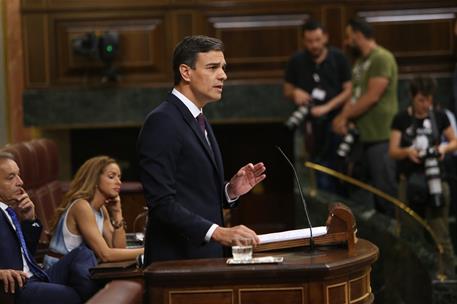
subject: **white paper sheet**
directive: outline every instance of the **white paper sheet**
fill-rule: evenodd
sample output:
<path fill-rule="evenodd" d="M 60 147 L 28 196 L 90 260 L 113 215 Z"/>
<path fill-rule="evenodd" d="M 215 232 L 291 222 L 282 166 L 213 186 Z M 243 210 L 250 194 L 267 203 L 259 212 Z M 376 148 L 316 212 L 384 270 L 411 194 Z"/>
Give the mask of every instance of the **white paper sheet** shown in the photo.
<path fill-rule="evenodd" d="M 299 239 L 310 238 L 310 231 L 309 227 L 304 229 L 301 229 L 285 231 L 281 232 L 258 235 L 260 240 L 260 244 L 272 243 L 273 242 L 293 240 Z M 312 229 L 313 237 L 321 236 L 327 233 L 327 226 L 320 226 L 318 227 L 313 227 Z"/>

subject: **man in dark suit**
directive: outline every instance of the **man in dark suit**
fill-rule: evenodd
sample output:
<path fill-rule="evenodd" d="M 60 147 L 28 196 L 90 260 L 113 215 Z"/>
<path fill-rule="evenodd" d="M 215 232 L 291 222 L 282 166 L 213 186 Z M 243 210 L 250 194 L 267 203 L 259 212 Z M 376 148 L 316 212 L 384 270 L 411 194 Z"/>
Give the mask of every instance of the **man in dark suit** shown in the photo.
<path fill-rule="evenodd" d="M 88 269 L 96 265 L 96 260 L 93 252 L 84 246 L 80 246 L 64 257 L 46 272 L 37 265 L 33 257 L 41 233 L 42 227 L 38 219 L 36 219 L 34 205 L 23 188 L 23 183 L 19 174 L 19 169 L 11 154 L 0 151 L 0 280 L 3 284 L 5 292 L 15 294 L 16 303 L 81 303 L 89 298 L 96 290 L 96 284 L 90 280 Z"/>
<path fill-rule="evenodd" d="M 191 36 L 183 39 L 175 48 L 173 57 L 174 89 L 160 105 L 147 116 L 138 139 L 138 152 L 140 167 L 140 176 L 144 189 L 149 212 L 145 249 L 145 264 L 160 260 L 223 257 L 223 246 L 242 245 L 257 245 L 259 241 L 255 232 L 242 225 L 229 228 L 223 227 L 222 207 L 236 207 L 238 197 L 246 193 L 265 178 L 265 167 L 263 163 L 248 164 L 241 168 L 229 182 L 224 182 L 224 172 L 221 153 L 211 127 L 203 116 L 202 110 L 206 104 L 220 100 L 224 82 L 227 77 L 225 71 L 226 64 L 223 52 L 223 45 L 220 40 L 204 36 Z"/>

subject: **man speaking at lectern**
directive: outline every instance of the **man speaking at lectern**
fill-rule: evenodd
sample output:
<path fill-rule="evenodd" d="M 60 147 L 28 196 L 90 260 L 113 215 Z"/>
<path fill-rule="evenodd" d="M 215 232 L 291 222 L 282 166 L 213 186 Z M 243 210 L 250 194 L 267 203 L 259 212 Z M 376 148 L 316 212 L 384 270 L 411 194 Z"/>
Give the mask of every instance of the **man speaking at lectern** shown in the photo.
<path fill-rule="evenodd" d="M 220 40 L 204 36 L 192 36 L 184 38 L 176 47 L 173 56 L 174 88 L 164 101 L 147 116 L 139 136 L 137 145 L 140 168 L 140 178 L 142 182 L 149 211 L 149 215 L 145 241 L 145 265 L 155 261 L 168 260 L 223 257 L 223 246 L 258 244 L 258 238 L 255 232 L 242 225 L 224 229 L 222 207 L 236 207 L 238 197 L 246 193 L 265 178 L 265 167 L 263 163 L 245 165 L 228 182 L 224 182 L 224 174 L 221 153 L 211 127 L 203 115 L 203 109 L 208 103 L 220 100 L 224 82 L 227 78 L 225 71 L 226 63 L 223 52 L 223 44 Z"/>

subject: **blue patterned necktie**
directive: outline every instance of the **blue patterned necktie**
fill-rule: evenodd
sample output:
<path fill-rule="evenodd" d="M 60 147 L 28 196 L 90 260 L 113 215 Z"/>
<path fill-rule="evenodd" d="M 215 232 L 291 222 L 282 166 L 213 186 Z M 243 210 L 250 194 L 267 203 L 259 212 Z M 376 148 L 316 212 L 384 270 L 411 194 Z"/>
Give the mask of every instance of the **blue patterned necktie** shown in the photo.
<path fill-rule="evenodd" d="M 22 231 L 22 229 L 15 212 L 11 207 L 7 207 L 9 208 L 6 208 L 7 213 L 9 214 L 16 229 L 16 233 L 21 245 L 22 249 L 24 255 L 30 270 L 31 271 L 33 275 L 37 277 L 43 281 L 48 281 L 49 283 L 49 278 L 45 272 L 38 266 L 30 256 L 28 251 L 24 237 Z"/>

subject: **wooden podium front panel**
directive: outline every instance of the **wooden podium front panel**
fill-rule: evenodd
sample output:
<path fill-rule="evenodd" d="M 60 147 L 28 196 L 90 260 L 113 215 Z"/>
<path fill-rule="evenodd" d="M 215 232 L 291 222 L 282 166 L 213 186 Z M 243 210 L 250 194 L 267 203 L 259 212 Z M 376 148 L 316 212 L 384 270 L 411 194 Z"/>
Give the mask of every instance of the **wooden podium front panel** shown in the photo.
<path fill-rule="evenodd" d="M 229 304 L 233 304 L 234 300 L 233 290 L 229 289 L 224 289 L 218 290 L 208 289 L 206 290 L 202 289 L 197 290 L 177 290 L 169 292 L 169 299 L 168 303 L 173 304 L 208 304 L 212 303 Z"/>
<path fill-rule="evenodd" d="M 250 265 L 226 265 L 226 259 L 208 259 L 160 262 L 153 263 L 145 269 L 144 274 L 145 282 L 148 294 L 148 303 L 161 304 L 191 303 L 216 304 L 224 303 L 239 304 L 255 303 L 272 304 L 282 303 L 287 304 L 358 304 L 373 303 L 373 296 L 371 292 L 370 281 L 371 264 L 375 262 L 379 252 L 376 246 L 365 240 L 359 240 L 355 247 L 354 252 L 350 254 L 346 248 L 328 248 L 319 250 L 316 255 L 303 252 L 283 252 L 274 254 L 284 256 L 284 263 L 280 264 Z M 267 255 L 263 253 L 256 256 Z"/>
<path fill-rule="evenodd" d="M 335 284 L 327 286 L 326 287 L 326 298 L 328 299 L 327 303 L 349 303 L 347 302 L 348 296 L 348 291 L 347 282 L 343 282 Z"/>
<path fill-rule="evenodd" d="M 284 287 L 282 288 L 279 287 L 275 288 L 239 288 L 239 294 L 238 298 L 239 300 L 238 304 L 275 304 L 280 303 L 301 304 L 303 303 L 305 296 L 304 297 L 305 292 L 303 287 Z"/>

